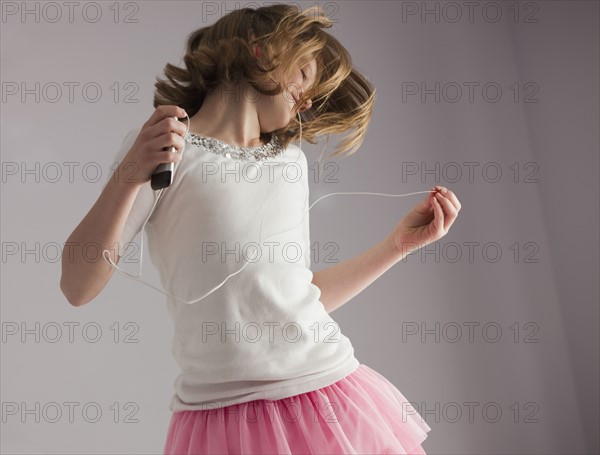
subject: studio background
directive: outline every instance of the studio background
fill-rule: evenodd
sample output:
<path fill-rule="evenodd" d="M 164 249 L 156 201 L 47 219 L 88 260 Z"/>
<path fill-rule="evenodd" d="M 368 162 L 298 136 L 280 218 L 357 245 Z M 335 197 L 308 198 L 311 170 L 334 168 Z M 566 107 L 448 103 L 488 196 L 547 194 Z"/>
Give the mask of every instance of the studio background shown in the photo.
<path fill-rule="evenodd" d="M 331 32 L 349 49 L 355 65 L 375 84 L 378 96 L 367 138 L 354 157 L 330 159 L 322 174 L 315 172 L 321 145 L 302 144 L 312 169 L 310 203 L 330 192 L 364 191 L 400 194 L 427 190 L 437 184 L 450 188 L 463 204 L 457 220 L 444 238 L 392 267 L 376 282 L 331 315 L 352 342 L 358 359 L 387 377 L 413 403 L 432 429 L 423 447 L 430 454 L 599 454 L 598 327 L 599 12 L 596 1 L 480 2 L 471 13 L 464 2 L 344 1 L 320 3 L 334 22 Z M 270 2 L 139 1 L 82 3 L 71 14 L 65 3 L 3 2 L 1 30 L 2 274 L 1 292 L 2 346 L 2 453 L 161 453 L 170 417 L 169 404 L 178 370 L 171 353 L 173 331 L 163 295 L 116 272 L 96 300 L 80 308 L 71 307 L 60 291 L 60 253 L 66 239 L 96 201 L 126 132 L 146 121 L 152 113 L 153 84 L 167 63 L 181 64 L 187 35 L 236 8 L 264 6 Z M 400 197 L 331 195 L 310 211 L 313 272 L 355 256 L 379 242 L 423 196 Z M 159 286 L 159 280 L 145 249 L 143 278 Z M 333 151 L 336 138 L 331 136 L 325 155 Z M 139 263 L 124 264 L 134 274 Z M 316 3 L 298 2 L 303 9 Z"/>

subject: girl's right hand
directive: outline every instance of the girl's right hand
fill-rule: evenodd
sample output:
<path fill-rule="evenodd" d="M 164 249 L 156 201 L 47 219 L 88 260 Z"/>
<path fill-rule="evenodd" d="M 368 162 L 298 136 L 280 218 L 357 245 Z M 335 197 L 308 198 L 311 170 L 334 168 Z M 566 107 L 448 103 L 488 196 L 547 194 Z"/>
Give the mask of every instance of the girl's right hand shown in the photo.
<path fill-rule="evenodd" d="M 149 181 L 158 166 L 162 163 L 172 162 L 177 164 L 182 160 L 181 152 L 184 148 L 185 144 L 184 138 L 186 130 L 186 124 L 170 117 L 185 118 L 187 113 L 181 108 L 174 105 L 160 105 L 155 110 L 151 117 L 144 123 L 134 143 L 119 165 L 126 171 L 121 175 L 127 175 L 127 181 L 137 185 L 141 185 Z M 171 146 L 175 146 L 176 154 L 164 149 Z"/>

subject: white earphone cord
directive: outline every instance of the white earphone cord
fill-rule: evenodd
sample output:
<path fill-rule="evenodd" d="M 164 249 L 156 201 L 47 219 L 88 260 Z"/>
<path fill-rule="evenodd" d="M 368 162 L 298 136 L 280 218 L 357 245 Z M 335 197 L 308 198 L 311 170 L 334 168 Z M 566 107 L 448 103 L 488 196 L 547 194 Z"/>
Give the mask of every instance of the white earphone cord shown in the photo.
<path fill-rule="evenodd" d="M 144 229 L 158 202 L 165 188 L 159 189 L 159 191 L 152 208 L 148 216 L 141 227 L 140 252 L 140 258 L 139 275 L 133 275 L 123 270 L 116 264 L 113 261 L 108 250 L 103 250 L 103 258 L 114 268 L 127 277 L 142 283 L 182 303 L 188 304 L 192 304 L 202 300 L 222 286 L 229 278 L 239 273 L 248 265 L 255 255 L 249 260 L 237 271 L 229 275 L 218 285 L 198 299 L 187 301 L 182 300 L 171 294 L 160 289 L 145 281 L 141 280 L 143 263 Z M 397 197 L 405 196 L 423 193 L 436 192 L 431 189 L 426 191 L 421 191 L 396 195 L 382 193 L 362 192 L 337 192 L 327 194 L 319 198 L 309 206 L 308 210 L 304 214 L 300 222 L 291 228 L 268 237 L 267 239 L 281 234 L 295 228 L 302 223 L 307 214 L 317 202 L 326 197 L 338 194 L 352 194 L 356 195 L 360 194 L 384 196 Z M 299 152 L 295 162 L 296 165 L 301 152 L 302 138 L 302 123 L 300 113 L 298 111 L 299 124 L 300 122 Z M 256 244 L 260 245 L 262 233 L 263 222 L 265 217 L 263 212 L 259 233 L 259 240 Z M 187 127 L 185 135 L 189 132 L 190 124 L 189 117 L 186 113 Z M 275 192 L 269 201 L 269 203 L 275 198 Z M 281 190 L 282 185 L 281 183 L 279 190 Z"/>

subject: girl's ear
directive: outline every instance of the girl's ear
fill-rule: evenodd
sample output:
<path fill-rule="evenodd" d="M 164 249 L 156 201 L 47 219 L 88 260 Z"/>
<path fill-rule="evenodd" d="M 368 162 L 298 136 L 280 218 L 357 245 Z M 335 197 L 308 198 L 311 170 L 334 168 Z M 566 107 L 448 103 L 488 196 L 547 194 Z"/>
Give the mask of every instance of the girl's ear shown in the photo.
<path fill-rule="evenodd" d="M 254 44 L 255 54 L 258 58 L 259 57 L 261 52 L 260 47 L 258 44 Z M 251 40 L 253 40 L 257 37 L 256 36 L 253 31 L 251 34 Z"/>

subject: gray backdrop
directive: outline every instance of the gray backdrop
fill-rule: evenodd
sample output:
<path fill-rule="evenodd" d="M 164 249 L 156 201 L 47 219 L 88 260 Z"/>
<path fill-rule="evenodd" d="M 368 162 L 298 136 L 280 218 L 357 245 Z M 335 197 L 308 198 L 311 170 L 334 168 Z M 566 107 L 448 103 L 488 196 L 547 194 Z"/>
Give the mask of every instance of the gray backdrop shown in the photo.
<path fill-rule="evenodd" d="M 598 453 L 598 200 L 599 138 L 598 3 L 594 1 L 465 2 L 345 1 L 320 3 L 334 22 L 333 32 L 349 50 L 357 67 L 377 86 L 378 96 L 368 136 L 358 153 L 351 158 L 330 160 L 322 175 L 314 164 L 322 148 L 302 144 L 312 166 L 310 202 L 332 191 L 367 191 L 399 194 L 427 190 L 440 183 L 456 193 L 464 207 L 446 237 L 397 265 L 332 315 L 353 343 L 358 359 L 388 378 L 417 408 L 432 429 L 423 447 L 429 454 Z M 187 34 L 236 8 L 270 4 L 258 2 L 135 1 L 120 2 L 80 2 L 72 10 L 63 2 L 2 2 L 2 346 L 2 453 L 161 453 L 170 416 L 168 406 L 178 369 L 171 355 L 172 327 L 162 294 L 116 273 L 95 301 L 78 309 L 70 306 L 60 291 L 60 256 L 65 240 L 95 202 L 125 133 L 144 122 L 152 113 L 153 84 L 167 62 L 180 64 Z M 325 198 L 310 211 L 313 272 L 354 256 L 379 242 L 424 195 L 418 194 L 398 198 L 338 195 Z M 159 284 L 158 277 L 146 253 L 143 279 Z M 336 137 L 332 136 L 326 153 L 332 151 Z M 134 274 L 136 262 L 123 265 Z"/>

